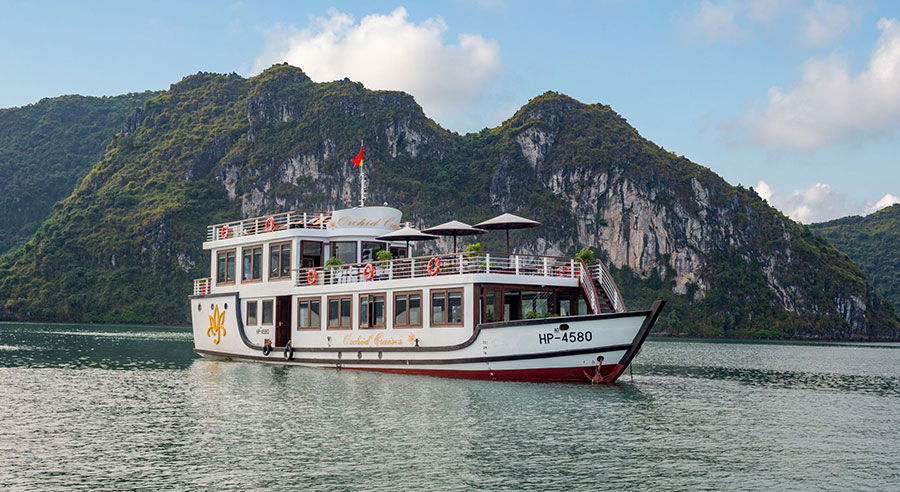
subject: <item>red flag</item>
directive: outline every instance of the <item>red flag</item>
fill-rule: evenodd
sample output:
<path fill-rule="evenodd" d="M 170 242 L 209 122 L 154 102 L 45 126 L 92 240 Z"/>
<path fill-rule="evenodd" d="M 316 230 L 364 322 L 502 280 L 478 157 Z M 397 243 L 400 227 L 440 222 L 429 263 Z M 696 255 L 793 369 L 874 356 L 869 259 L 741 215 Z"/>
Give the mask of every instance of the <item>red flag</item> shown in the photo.
<path fill-rule="evenodd" d="M 363 166 L 364 150 L 364 146 L 361 145 L 359 152 L 357 156 L 351 160 L 354 164 L 354 168 Z"/>

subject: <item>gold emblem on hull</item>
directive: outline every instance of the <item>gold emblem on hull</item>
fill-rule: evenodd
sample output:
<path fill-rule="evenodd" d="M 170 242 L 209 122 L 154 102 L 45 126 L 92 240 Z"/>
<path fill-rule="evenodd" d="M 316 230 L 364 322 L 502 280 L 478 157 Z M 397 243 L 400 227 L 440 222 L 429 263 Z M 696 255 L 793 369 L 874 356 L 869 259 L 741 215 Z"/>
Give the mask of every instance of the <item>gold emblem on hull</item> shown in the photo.
<path fill-rule="evenodd" d="M 214 344 L 218 344 L 222 336 L 226 335 L 226 330 L 224 326 L 225 311 L 220 311 L 218 304 L 215 304 L 212 315 L 208 315 L 210 325 L 205 334 L 209 337 L 216 337 L 212 340 Z"/>

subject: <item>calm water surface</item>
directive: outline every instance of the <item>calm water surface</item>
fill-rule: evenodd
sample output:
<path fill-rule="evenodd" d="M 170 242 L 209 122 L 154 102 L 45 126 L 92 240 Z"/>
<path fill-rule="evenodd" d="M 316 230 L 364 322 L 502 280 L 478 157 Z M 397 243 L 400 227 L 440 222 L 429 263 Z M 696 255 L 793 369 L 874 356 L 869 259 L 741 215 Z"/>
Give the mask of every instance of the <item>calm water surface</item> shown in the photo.
<path fill-rule="evenodd" d="M 637 359 L 633 377 L 612 386 L 479 382 L 204 360 L 193 356 L 190 335 L 185 328 L 18 324 L 0 324 L 0 489 L 49 490 L 60 488 L 101 489 L 295 489 L 318 490 L 427 489 L 431 490 L 612 489 L 900 489 L 900 345 L 716 343 L 705 341 L 649 341 Z"/>

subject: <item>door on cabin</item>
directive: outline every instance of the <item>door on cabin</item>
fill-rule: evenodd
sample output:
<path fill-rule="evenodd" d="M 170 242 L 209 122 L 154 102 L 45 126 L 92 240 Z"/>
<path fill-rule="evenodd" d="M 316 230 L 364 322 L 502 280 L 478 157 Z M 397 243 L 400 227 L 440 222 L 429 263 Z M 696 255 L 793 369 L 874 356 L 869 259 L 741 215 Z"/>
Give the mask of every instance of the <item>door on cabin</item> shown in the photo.
<path fill-rule="evenodd" d="M 282 347 L 286 345 L 291 339 L 292 296 L 279 296 L 276 298 L 275 315 L 275 346 Z"/>

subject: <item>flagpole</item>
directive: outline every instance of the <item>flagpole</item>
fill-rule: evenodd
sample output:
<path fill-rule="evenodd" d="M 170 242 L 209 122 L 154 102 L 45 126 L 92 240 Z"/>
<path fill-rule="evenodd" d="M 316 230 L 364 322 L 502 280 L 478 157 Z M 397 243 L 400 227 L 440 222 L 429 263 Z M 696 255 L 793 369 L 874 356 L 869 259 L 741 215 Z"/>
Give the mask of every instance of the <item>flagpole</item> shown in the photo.
<path fill-rule="evenodd" d="M 359 165 L 360 179 L 360 207 L 364 207 L 367 193 L 367 187 L 365 171 L 365 165 Z M 360 148 L 362 149 L 364 148 L 364 143 L 362 139 L 361 142 Z"/>

